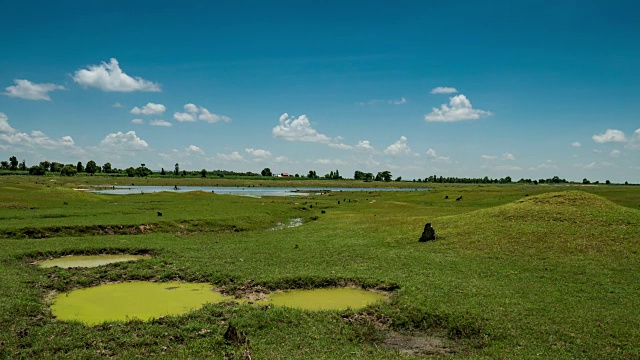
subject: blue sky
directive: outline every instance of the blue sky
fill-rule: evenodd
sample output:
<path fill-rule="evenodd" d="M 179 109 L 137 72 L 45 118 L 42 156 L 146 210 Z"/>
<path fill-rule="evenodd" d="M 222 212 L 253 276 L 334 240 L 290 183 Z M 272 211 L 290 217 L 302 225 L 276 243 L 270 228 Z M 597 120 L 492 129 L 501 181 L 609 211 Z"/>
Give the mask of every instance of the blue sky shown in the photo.
<path fill-rule="evenodd" d="M 277 1 L 273 2 L 241 1 L 218 4 L 200 1 L 114 1 L 107 3 L 22 1 L 2 4 L 0 10 L 0 159 L 15 156 L 31 165 L 44 160 L 72 163 L 94 161 L 124 168 L 144 163 L 152 169 L 172 169 L 175 163 L 188 170 L 217 169 L 260 172 L 265 166 L 276 172 L 324 174 L 336 169 L 350 178 L 355 170 L 375 173 L 386 169 L 407 180 L 431 175 L 477 177 L 547 178 L 556 175 L 572 180 L 592 180 L 640 183 L 640 117 L 636 98 L 640 90 L 640 26 L 636 20 L 640 7 L 634 1 L 385 1 Z"/>

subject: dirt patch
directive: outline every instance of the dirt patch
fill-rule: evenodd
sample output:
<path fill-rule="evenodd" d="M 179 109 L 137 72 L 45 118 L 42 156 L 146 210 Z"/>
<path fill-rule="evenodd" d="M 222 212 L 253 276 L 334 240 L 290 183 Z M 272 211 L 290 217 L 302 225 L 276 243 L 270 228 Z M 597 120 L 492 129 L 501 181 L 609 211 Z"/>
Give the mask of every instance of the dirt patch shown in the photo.
<path fill-rule="evenodd" d="M 447 340 L 445 335 L 443 334 L 439 336 L 435 335 L 407 335 L 394 332 L 387 332 L 384 337 L 381 346 L 387 349 L 397 350 L 403 354 L 412 355 L 443 355 L 456 353 L 453 349 L 446 344 L 451 340 Z"/>

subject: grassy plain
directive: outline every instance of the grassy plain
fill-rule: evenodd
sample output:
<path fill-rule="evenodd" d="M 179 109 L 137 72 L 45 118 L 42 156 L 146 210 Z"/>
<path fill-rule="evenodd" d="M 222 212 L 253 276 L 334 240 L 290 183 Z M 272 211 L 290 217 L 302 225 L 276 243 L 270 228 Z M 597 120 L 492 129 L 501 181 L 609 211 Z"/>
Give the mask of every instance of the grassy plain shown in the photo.
<path fill-rule="evenodd" d="M 640 204 L 640 186 L 435 185 L 433 191 L 407 192 L 347 192 L 301 198 L 253 198 L 202 193 L 125 195 L 100 195 L 73 190 L 83 184 L 104 184 L 105 178 L 79 178 L 3 176 L 0 182 L 0 358 L 88 358 L 101 356 L 128 357 L 162 355 L 172 358 L 241 358 L 245 351 L 255 359 L 330 358 L 403 358 L 407 356 L 389 346 L 390 337 L 409 336 L 415 339 L 437 339 L 443 343 L 434 347 L 421 346 L 426 355 L 471 358 L 640 358 Z M 211 305 L 183 316 L 166 317 L 149 322 L 110 323 L 90 327 L 53 318 L 45 301 L 48 294 L 105 283 L 136 280 L 209 282 L 228 294 L 349 285 L 391 291 L 390 301 L 361 310 L 315 312 L 235 303 Z M 153 259 L 89 269 L 38 268 L 31 263 L 60 254 L 152 253 Z M 316 186 L 320 187 L 382 185 L 349 181 L 302 182 L 190 179 L 118 179 L 114 181 L 146 185 Z M 222 337 L 230 321 L 247 336 L 249 344 L 228 344 Z M 424 224 L 431 221 L 440 239 L 434 242 L 417 243 Z M 273 231 L 275 224 L 297 217 L 303 218 L 303 226 Z M 417 183 L 394 183 L 386 185 L 416 187 Z"/>

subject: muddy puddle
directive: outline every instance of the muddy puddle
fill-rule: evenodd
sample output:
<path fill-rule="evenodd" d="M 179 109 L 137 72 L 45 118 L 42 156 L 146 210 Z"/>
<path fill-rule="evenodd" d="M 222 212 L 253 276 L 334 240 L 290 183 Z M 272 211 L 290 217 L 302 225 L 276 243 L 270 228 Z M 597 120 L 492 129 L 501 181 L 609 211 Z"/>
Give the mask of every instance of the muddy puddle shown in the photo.
<path fill-rule="evenodd" d="M 280 222 L 274 227 L 269 230 L 281 230 L 287 228 L 292 228 L 297 227 L 303 225 L 303 223 L 302 218 L 294 218 L 290 219 L 286 222 Z"/>
<path fill-rule="evenodd" d="M 169 282 L 165 283 L 147 282 L 125 282 L 127 283 L 108 284 L 59 294 L 52 298 L 51 309 L 54 316 L 60 320 L 71 321 L 79 321 L 87 325 L 93 325 L 111 321 L 123 321 L 138 319 L 145 321 L 163 316 L 183 314 L 200 308 L 207 303 L 217 303 L 233 299 L 216 292 L 210 285 L 198 283 Z"/>
<path fill-rule="evenodd" d="M 359 309 L 386 299 L 388 297 L 381 293 L 352 288 L 328 288 L 326 289 L 300 290 L 294 290 L 276 293 L 269 295 L 266 300 L 258 301 L 258 303 L 269 304 L 307 310 L 313 310 L 317 311 L 324 310 L 334 310 Z"/>
<path fill-rule="evenodd" d="M 45 268 L 56 267 L 64 268 L 83 267 L 96 267 L 119 262 L 134 261 L 146 259 L 150 259 L 152 256 L 144 255 L 103 254 L 101 255 L 82 255 L 66 256 L 40 262 L 38 265 Z"/>

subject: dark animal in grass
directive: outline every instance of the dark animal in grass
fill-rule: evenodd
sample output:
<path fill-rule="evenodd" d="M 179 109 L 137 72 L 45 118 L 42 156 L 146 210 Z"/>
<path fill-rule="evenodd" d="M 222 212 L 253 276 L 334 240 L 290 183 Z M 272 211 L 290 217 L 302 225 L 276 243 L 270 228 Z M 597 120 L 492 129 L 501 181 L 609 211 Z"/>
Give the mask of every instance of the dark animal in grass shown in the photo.
<path fill-rule="evenodd" d="M 325 210 L 321 210 L 321 213 L 324 214 L 327 212 Z"/>
<path fill-rule="evenodd" d="M 158 217 L 159 216 L 163 216 L 164 215 L 160 212 L 157 212 Z"/>
<path fill-rule="evenodd" d="M 456 197 L 456 201 L 461 201 L 463 197 L 461 196 L 457 198 Z"/>
<path fill-rule="evenodd" d="M 226 342 L 232 345 L 240 345 L 245 344 L 248 342 L 246 338 L 243 333 L 239 331 L 236 327 L 231 324 L 233 323 L 229 323 L 228 327 L 224 335 L 224 338 Z"/>
<path fill-rule="evenodd" d="M 423 232 L 419 240 L 419 242 L 424 242 L 437 240 L 436 239 L 435 229 L 432 227 L 431 223 L 427 223 L 424 228 Z"/>
<path fill-rule="evenodd" d="M 447 194 L 444 198 L 444 199 L 448 199 L 449 198 Z"/>
<path fill-rule="evenodd" d="M 338 199 L 337 204 L 340 204 L 340 201 Z"/>
<path fill-rule="evenodd" d="M 68 202 L 63 202 L 64 205 L 68 205 Z"/>

